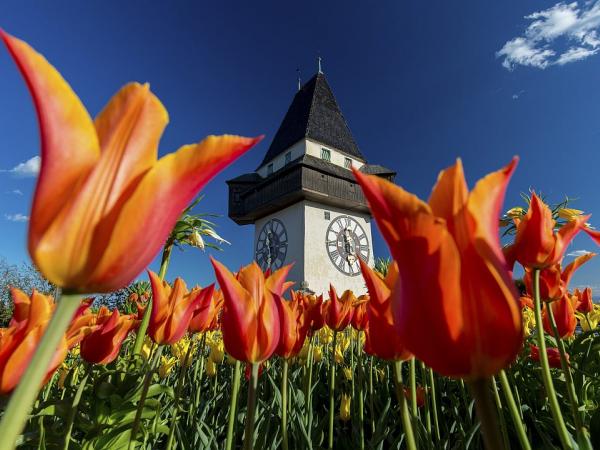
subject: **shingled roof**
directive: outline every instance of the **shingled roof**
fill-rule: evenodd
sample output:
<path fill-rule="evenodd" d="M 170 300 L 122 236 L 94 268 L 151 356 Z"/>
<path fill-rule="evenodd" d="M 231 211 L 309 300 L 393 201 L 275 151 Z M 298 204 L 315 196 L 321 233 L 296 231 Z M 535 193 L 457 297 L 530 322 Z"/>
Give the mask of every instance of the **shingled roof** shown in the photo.
<path fill-rule="evenodd" d="M 323 73 L 318 73 L 309 80 L 296 94 L 260 166 L 262 166 L 280 154 L 284 152 L 292 145 L 304 138 L 308 138 L 332 147 L 358 159 L 365 161 L 355 141 Z"/>

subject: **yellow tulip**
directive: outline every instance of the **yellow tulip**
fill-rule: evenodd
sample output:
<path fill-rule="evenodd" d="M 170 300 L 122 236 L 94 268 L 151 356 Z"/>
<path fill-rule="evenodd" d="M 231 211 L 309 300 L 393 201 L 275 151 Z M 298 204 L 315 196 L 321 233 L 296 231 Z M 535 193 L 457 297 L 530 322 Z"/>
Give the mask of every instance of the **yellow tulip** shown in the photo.
<path fill-rule="evenodd" d="M 161 363 L 159 367 L 159 374 L 160 378 L 166 378 L 169 374 L 178 361 L 176 357 L 171 357 L 161 356 Z"/>
<path fill-rule="evenodd" d="M 531 335 L 532 330 L 535 326 L 535 316 L 533 311 L 529 308 L 524 308 L 522 312 L 523 318 L 523 326 L 524 334 L 526 337 Z"/>
<path fill-rule="evenodd" d="M 340 408 L 340 419 L 343 421 L 347 421 L 351 418 L 350 412 L 351 398 L 350 396 L 346 394 L 342 394 Z"/>
<path fill-rule="evenodd" d="M 347 379 L 345 380 L 351 381 L 353 376 L 352 368 L 348 367 L 344 367 L 343 369 L 344 377 Z"/>
<path fill-rule="evenodd" d="M 314 362 L 318 362 L 322 361 L 323 357 L 323 353 L 322 346 L 318 345 L 315 345 L 313 349 L 313 360 Z"/>
<path fill-rule="evenodd" d="M 208 377 L 212 377 L 216 376 L 217 370 L 217 366 L 215 362 L 211 359 L 210 358 L 206 360 L 205 372 Z"/>

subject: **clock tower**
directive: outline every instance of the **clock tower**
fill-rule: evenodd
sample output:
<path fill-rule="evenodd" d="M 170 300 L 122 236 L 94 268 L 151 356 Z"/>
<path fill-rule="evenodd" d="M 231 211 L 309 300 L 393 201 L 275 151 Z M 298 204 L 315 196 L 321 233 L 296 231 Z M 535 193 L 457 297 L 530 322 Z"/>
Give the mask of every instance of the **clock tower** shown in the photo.
<path fill-rule="evenodd" d="M 369 164 L 357 146 L 324 74 L 320 71 L 298 90 L 262 162 L 255 172 L 244 174 L 228 181 L 229 189 L 229 217 L 240 225 L 255 224 L 253 248 L 254 258 L 264 270 L 268 268 L 276 269 L 285 264 L 295 263 L 289 278 L 297 283 L 296 287 L 319 294 L 327 292 L 330 282 L 340 291 L 351 288 L 357 295 L 367 292 L 360 272 L 359 258 L 372 266 L 374 259 L 372 244 L 371 218 L 365 198 L 350 169 L 354 166 L 364 173 L 374 174 L 393 181 L 395 172 L 379 165 Z"/>

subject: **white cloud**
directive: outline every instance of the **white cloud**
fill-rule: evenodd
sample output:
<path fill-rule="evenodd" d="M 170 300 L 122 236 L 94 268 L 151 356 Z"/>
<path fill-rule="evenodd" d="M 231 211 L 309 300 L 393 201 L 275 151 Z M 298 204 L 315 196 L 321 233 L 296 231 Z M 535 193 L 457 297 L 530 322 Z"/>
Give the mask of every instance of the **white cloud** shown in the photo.
<path fill-rule="evenodd" d="M 525 92 L 525 90 L 520 90 L 520 91 L 512 95 L 512 99 L 515 100 L 519 99 Z"/>
<path fill-rule="evenodd" d="M 524 18 L 532 21 L 521 36 L 516 37 L 506 42 L 502 48 L 496 53 L 497 57 L 503 58 L 502 65 L 509 70 L 513 70 L 517 65 L 528 66 L 543 69 L 553 65 L 563 65 L 590 57 L 600 51 L 600 41 L 596 31 L 600 29 L 600 0 L 593 0 L 584 4 L 580 9 L 578 2 L 567 3 L 561 2 L 547 9 L 530 14 Z"/>
<path fill-rule="evenodd" d="M 24 162 L 20 163 L 16 166 L 9 170 L 3 170 L 3 172 L 8 172 L 12 173 L 17 176 L 24 177 L 33 177 L 37 176 L 40 170 L 41 160 L 40 156 L 35 156 Z"/>
<path fill-rule="evenodd" d="M 6 192 L 6 193 L 11 194 L 22 196 L 23 194 L 23 192 L 22 191 L 18 189 L 13 189 L 15 190 L 7 191 Z"/>
<path fill-rule="evenodd" d="M 21 214 L 22 213 L 18 213 L 14 214 L 6 214 L 4 215 L 6 220 L 14 222 L 26 222 L 29 220 L 29 216 Z"/>
<path fill-rule="evenodd" d="M 574 251 L 569 253 L 568 252 L 566 256 L 577 257 L 582 256 L 593 252 L 586 250 L 576 250 Z"/>

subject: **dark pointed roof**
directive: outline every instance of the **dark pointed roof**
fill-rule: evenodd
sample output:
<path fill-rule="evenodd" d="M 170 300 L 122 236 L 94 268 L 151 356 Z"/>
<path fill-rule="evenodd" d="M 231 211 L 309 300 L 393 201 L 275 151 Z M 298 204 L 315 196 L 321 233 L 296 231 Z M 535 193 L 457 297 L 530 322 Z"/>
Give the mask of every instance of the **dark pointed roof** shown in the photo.
<path fill-rule="evenodd" d="M 318 73 L 309 80 L 296 94 L 262 162 L 261 166 L 287 150 L 291 146 L 303 138 L 308 138 L 332 147 L 358 159 L 365 161 L 355 141 L 323 73 Z"/>

